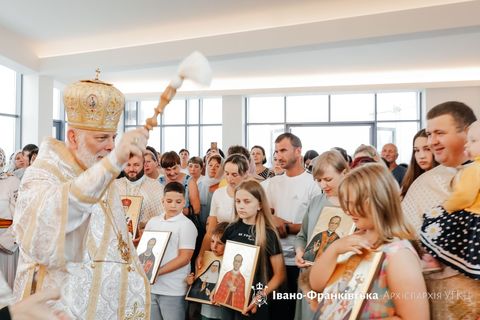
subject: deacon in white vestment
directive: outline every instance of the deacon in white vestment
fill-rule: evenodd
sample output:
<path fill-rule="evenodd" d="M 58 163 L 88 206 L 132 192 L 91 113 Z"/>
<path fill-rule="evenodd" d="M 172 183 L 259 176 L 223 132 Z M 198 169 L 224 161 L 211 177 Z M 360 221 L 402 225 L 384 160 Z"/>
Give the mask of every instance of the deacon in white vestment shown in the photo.
<path fill-rule="evenodd" d="M 126 226 L 123 210 L 118 192 L 113 182 L 131 155 L 141 155 L 145 149 L 149 133 L 143 128 L 124 133 L 117 147 L 113 150 L 117 124 L 124 105 L 124 97 L 119 91 L 110 85 L 97 80 L 77 82 L 64 90 L 64 102 L 68 117 L 67 144 L 48 137 L 41 145 L 38 156 L 23 178 L 19 191 L 13 226 L 20 249 L 20 257 L 14 291 L 16 299 L 24 298 L 34 291 L 38 292 L 48 288 L 60 288 L 62 296 L 54 305 L 55 309 L 63 311 L 72 319 L 149 319 L 150 307 L 150 286 L 138 259 Z"/>
<path fill-rule="evenodd" d="M 163 213 L 162 198 L 163 200 L 163 190 L 164 186 L 160 184 L 158 180 L 150 178 L 144 174 L 144 157 L 134 156 L 129 159 L 129 160 L 125 169 L 124 168 L 125 176 L 115 181 L 119 192 L 121 196 L 138 196 L 142 197 L 142 203 L 138 223 L 139 229 L 143 230 L 147 223 L 150 219 Z"/>

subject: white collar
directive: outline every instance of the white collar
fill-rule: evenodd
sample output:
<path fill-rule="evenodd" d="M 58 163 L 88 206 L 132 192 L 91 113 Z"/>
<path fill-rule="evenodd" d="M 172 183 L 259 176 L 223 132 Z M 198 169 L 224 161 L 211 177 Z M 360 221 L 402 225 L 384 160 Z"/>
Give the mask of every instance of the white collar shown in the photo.
<path fill-rule="evenodd" d="M 123 177 L 126 179 L 127 183 L 128 183 L 133 186 L 137 186 L 141 184 L 145 179 L 145 173 L 141 178 L 137 180 L 132 182 L 133 181 L 130 181 L 127 177 Z"/>

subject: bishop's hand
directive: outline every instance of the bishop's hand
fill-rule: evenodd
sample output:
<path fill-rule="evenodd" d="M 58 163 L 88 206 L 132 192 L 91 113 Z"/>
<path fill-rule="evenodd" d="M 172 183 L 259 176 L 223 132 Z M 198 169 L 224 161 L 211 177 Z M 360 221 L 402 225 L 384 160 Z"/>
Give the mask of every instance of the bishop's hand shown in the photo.
<path fill-rule="evenodd" d="M 118 163 L 122 165 L 126 163 L 129 159 L 131 155 L 142 157 L 144 152 L 145 152 L 149 134 L 147 130 L 143 128 L 138 128 L 138 129 L 130 131 L 124 133 L 119 143 L 114 150 Z"/>

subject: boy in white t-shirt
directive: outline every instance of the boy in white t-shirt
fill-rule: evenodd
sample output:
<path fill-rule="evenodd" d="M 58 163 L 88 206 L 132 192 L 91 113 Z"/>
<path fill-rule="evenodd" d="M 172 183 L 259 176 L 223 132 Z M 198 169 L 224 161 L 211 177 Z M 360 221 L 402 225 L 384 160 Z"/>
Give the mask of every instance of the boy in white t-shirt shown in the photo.
<path fill-rule="evenodd" d="M 175 182 L 169 182 L 164 189 L 164 197 L 162 201 L 164 208 L 164 214 L 150 219 L 146 225 L 145 230 L 152 231 L 167 231 L 171 232 L 170 238 L 154 283 L 151 288 L 151 320 L 185 320 L 186 305 L 184 300 L 187 289 L 187 285 L 185 279 L 190 272 L 190 261 L 194 251 L 197 234 L 197 230 L 194 224 L 187 218 L 183 215 L 182 210 L 185 205 L 185 190 L 182 184 Z"/>

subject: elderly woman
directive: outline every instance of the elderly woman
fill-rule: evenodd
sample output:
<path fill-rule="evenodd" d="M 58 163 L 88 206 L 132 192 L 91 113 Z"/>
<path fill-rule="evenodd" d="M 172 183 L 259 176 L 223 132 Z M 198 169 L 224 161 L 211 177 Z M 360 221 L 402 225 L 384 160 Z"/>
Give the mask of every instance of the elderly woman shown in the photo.
<path fill-rule="evenodd" d="M 15 152 L 10 156 L 9 163 L 7 170 L 8 173 L 13 174 L 19 179 L 21 180 L 23 176 L 26 167 L 28 167 L 28 161 L 24 156 L 22 150 L 18 150 Z"/>
<path fill-rule="evenodd" d="M 8 165 L 7 172 L 15 175 L 18 179 L 22 180 L 23 175 L 25 172 L 25 170 L 28 166 L 28 161 L 23 154 L 22 150 L 16 150 L 10 157 Z"/>
<path fill-rule="evenodd" d="M 11 227 L 14 211 L 17 193 L 21 181 L 14 175 L 7 173 L 1 173 L 0 176 L 0 270 L 5 276 L 9 285 L 12 287 L 14 282 L 18 257 L 18 248 L 15 242 Z M 3 171 L 3 167 L 5 166 L 6 158 L 3 149 L 0 149 L 0 171 Z"/>
<path fill-rule="evenodd" d="M 372 162 L 383 163 L 380 156 L 374 146 L 362 144 L 355 150 L 354 154 L 353 159 L 351 166 L 352 169 L 357 167 L 361 165 L 362 164 Z"/>
<path fill-rule="evenodd" d="M 159 178 L 160 174 L 159 170 L 158 155 L 154 148 L 147 146 L 147 148 L 144 154 L 144 172 L 146 176 L 150 178 L 155 180 Z"/>

